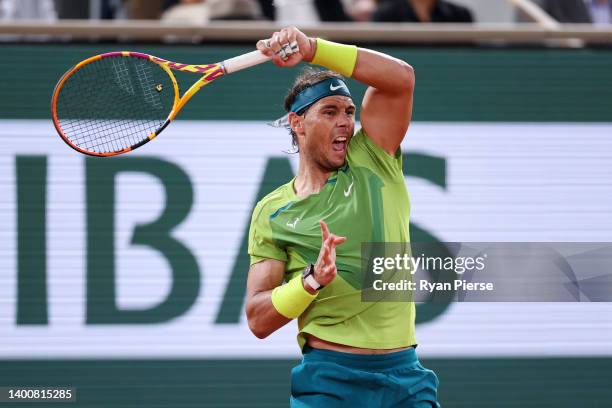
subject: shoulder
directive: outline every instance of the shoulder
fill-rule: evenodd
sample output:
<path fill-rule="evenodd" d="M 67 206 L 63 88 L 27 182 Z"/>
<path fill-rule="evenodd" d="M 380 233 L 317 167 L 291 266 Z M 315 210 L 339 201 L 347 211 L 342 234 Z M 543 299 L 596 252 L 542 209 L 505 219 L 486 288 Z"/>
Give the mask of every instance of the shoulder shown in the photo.
<path fill-rule="evenodd" d="M 389 154 L 371 138 L 363 128 L 360 128 L 353 136 L 350 141 L 348 148 L 348 156 L 353 156 L 361 150 L 366 151 L 371 155 L 375 156 L 379 156 L 385 159 L 396 160 L 401 157 L 401 148 L 398 148 L 394 157 Z"/>
<path fill-rule="evenodd" d="M 259 201 L 257 203 L 253 211 L 253 220 L 258 219 L 268 219 L 276 213 L 280 209 L 288 205 L 292 201 L 289 193 L 292 188 L 293 179 L 292 181 L 279 187 L 265 196 Z"/>
<path fill-rule="evenodd" d="M 401 151 L 399 148 L 394 156 L 391 156 L 372 140 L 363 128 L 356 132 L 349 143 L 347 159 L 350 166 L 355 167 L 366 167 L 386 178 L 401 179 L 403 182 L 403 168 Z"/>
<path fill-rule="evenodd" d="M 257 203 L 253 212 L 249 231 L 248 248 L 248 252 L 250 256 L 250 264 L 253 265 L 267 259 L 275 259 L 283 262 L 287 262 L 287 256 L 283 249 L 276 240 L 271 220 L 275 214 L 276 214 L 288 205 L 290 201 L 290 197 L 287 193 L 287 188 L 292 188 L 290 183 L 278 188 L 267 195 Z"/>

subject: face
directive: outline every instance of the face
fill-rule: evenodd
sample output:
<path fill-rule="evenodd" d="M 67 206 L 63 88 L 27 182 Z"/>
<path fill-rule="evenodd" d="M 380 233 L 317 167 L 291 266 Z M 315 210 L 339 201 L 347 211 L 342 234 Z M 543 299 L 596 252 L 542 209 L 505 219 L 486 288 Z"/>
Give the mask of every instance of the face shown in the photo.
<path fill-rule="evenodd" d="M 344 165 L 346 157 L 348 144 L 354 132 L 355 120 L 355 106 L 349 97 L 336 95 L 323 98 L 308 108 L 302 116 L 292 113 L 289 119 L 293 129 L 297 134 L 302 159 L 314 164 L 324 171 L 333 171 Z"/>

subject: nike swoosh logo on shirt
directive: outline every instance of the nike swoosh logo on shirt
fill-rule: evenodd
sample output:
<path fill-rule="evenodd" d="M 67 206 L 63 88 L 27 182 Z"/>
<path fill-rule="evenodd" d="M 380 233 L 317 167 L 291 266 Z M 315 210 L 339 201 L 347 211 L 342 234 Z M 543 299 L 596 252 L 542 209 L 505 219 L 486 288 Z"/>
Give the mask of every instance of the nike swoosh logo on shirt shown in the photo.
<path fill-rule="evenodd" d="M 344 196 L 347 197 L 350 195 L 354 182 L 353 180 L 349 186 L 347 190 L 344 191 Z"/>

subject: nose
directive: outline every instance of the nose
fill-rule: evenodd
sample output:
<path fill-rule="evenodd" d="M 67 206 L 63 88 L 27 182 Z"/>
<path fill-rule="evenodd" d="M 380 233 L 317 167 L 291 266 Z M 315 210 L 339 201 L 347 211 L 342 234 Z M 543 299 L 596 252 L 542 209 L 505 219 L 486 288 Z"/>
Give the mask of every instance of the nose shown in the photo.
<path fill-rule="evenodd" d="M 340 127 L 350 127 L 352 123 L 353 118 L 351 114 L 345 113 L 340 113 L 338 116 L 337 126 Z"/>

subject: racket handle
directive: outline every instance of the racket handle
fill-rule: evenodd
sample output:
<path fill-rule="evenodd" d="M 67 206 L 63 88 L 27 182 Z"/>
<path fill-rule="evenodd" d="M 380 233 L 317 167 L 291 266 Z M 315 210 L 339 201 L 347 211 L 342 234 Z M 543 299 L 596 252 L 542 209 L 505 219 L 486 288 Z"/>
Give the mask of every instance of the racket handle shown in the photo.
<path fill-rule="evenodd" d="M 230 74 L 241 70 L 247 68 L 266 62 L 270 60 L 270 58 L 261 53 L 259 50 L 257 50 L 245 54 L 228 59 L 222 62 L 225 70 L 226 74 Z"/>

